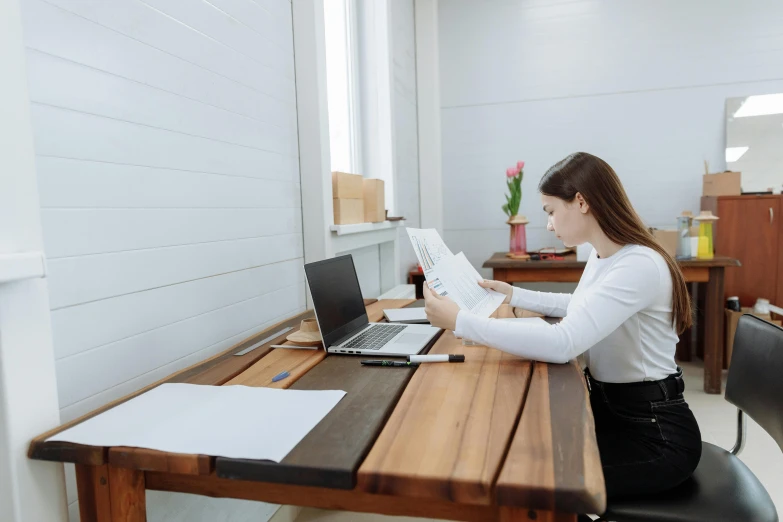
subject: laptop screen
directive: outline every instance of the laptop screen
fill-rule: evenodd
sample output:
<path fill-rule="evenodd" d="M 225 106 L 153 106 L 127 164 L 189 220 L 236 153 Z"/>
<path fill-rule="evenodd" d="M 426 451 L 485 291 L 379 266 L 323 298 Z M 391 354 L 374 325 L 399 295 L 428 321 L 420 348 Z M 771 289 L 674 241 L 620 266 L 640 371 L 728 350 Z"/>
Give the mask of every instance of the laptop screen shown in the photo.
<path fill-rule="evenodd" d="M 305 265 L 305 271 L 312 298 L 315 311 L 326 349 L 345 336 L 363 326 L 369 323 L 360 288 L 351 254 L 330 259 Z"/>

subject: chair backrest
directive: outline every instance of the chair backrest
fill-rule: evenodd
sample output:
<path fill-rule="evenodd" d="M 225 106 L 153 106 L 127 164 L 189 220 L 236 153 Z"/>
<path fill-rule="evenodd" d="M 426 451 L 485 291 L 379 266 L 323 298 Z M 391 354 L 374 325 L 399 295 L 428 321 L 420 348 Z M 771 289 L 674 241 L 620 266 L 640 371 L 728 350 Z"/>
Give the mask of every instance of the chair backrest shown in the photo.
<path fill-rule="evenodd" d="M 744 315 L 740 318 L 736 331 L 725 396 L 726 400 L 739 408 L 756 421 L 765 431 L 771 435 L 783 451 L 783 329 L 752 315 Z"/>

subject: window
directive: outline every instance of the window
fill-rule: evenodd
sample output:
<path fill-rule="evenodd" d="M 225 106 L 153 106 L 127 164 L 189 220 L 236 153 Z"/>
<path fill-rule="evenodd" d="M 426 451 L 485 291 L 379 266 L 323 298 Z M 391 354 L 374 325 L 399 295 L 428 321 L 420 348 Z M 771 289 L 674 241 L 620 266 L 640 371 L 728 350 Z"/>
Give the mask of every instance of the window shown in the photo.
<path fill-rule="evenodd" d="M 357 27 L 354 0 L 324 0 L 325 18 L 325 39 L 328 105 L 331 161 L 331 170 L 352 173 L 362 173 L 359 102 L 356 43 Z"/>

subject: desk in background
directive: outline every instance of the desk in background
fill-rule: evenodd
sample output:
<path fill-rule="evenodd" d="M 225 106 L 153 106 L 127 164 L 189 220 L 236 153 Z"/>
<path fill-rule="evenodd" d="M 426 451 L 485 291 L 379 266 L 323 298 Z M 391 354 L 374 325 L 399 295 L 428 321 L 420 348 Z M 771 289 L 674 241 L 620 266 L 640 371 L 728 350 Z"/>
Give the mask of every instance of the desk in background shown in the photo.
<path fill-rule="evenodd" d="M 283 341 L 285 333 L 242 356 L 232 355 L 285 327 L 296 326 L 313 312 L 306 312 L 272 327 L 222 353 L 35 439 L 30 445 L 29 458 L 76 464 L 81 522 L 142 522 L 146 520 L 145 489 L 151 489 L 338 510 L 471 521 L 500 521 L 575 522 L 577 513 L 602 513 L 605 508 L 605 490 L 589 399 L 583 376 L 576 363 L 553 365 L 529 361 L 483 346 L 465 346 L 448 331 L 431 343 L 430 353 L 465 353 L 466 363 L 426 363 L 417 368 L 361 367 L 361 357 L 336 355 L 318 351 L 273 349 L 268 346 Z M 166 381 L 208 385 L 240 385 L 298 389 L 341 389 L 349 393 L 280 463 L 167 453 L 135 448 L 82 446 L 59 442 L 44 442 L 47 437 Z M 370 321 L 381 321 L 384 309 L 411 305 L 411 300 L 381 300 L 366 307 Z M 504 318 L 525 315 L 504 304 L 495 314 Z M 271 378 L 285 369 L 291 377 L 274 383 Z"/>
<path fill-rule="evenodd" d="M 738 267 L 741 263 L 735 259 L 716 255 L 712 260 L 695 259 L 678 261 L 687 283 L 700 283 L 706 286 L 705 292 L 699 292 L 699 304 L 703 299 L 703 305 L 697 305 L 699 338 L 704 341 L 704 390 L 708 393 L 721 393 L 721 375 L 723 367 L 724 339 L 724 273 L 726 267 Z M 483 268 L 492 268 L 494 279 L 512 284 L 520 282 L 562 282 L 575 283 L 579 281 L 586 263 L 577 261 L 574 255 L 568 256 L 562 261 L 522 261 L 510 259 L 503 252 L 495 254 L 483 264 Z M 685 348 L 677 351 L 681 360 L 690 360 L 690 343 L 685 342 Z"/>

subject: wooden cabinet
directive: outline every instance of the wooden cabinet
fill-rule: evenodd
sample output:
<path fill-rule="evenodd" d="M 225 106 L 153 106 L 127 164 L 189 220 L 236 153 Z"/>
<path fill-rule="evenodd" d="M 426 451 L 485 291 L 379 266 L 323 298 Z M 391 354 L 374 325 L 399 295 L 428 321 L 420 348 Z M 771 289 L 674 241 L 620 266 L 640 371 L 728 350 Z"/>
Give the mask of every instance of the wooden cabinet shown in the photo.
<path fill-rule="evenodd" d="M 780 250 L 783 245 L 783 196 L 775 195 L 751 196 L 738 196 L 702 197 L 701 210 L 710 210 L 721 219 L 714 224 L 714 242 L 716 254 L 734 257 L 741 261 L 743 267 L 726 270 L 725 279 L 725 296 L 738 296 L 742 306 L 752 306 L 759 297 L 769 299 L 772 304 L 783 305 L 783 255 Z"/>

